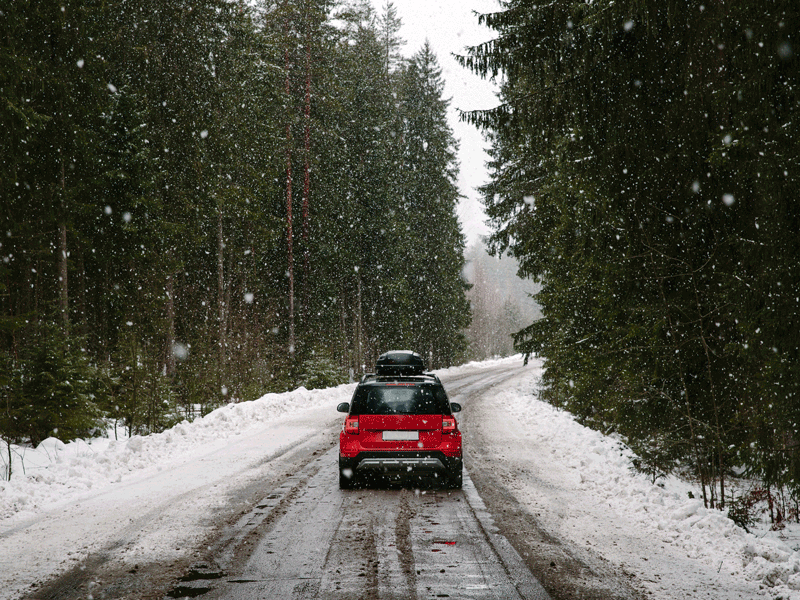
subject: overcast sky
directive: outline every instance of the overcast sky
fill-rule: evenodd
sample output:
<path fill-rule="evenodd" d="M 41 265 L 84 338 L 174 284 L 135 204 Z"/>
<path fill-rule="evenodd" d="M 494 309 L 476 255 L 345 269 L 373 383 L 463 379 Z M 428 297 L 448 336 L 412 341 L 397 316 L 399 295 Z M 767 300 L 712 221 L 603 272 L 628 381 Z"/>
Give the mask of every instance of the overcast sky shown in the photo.
<path fill-rule="evenodd" d="M 457 109 L 466 110 L 490 108 L 498 104 L 493 84 L 474 75 L 456 62 L 452 54 L 463 54 L 464 47 L 478 44 L 491 39 L 493 31 L 478 24 L 478 19 L 474 12 L 485 13 L 498 11 L 496 0 L 392 0 L 403 23 L 400 35 L 407 42 L 403 54 L 410 56 L 418 51 L 427 39 L 439 60 L 445 85 L 445 97 L 451 98 L 449 119 L 456 138 L 460 141 L 459 155 L 460 169 L 459 185 L 461 194 L 466 197 L 459 206 L 458 212 L 469 247 L 490 231 L 484 224 L 485 218 L 476 188 L 489 180 L 485 164 L 488 158 L 484 150 L 486 144 L 476 128 L 458 120 Z M 387 0 L 371 0 L 380 14 Z"/>

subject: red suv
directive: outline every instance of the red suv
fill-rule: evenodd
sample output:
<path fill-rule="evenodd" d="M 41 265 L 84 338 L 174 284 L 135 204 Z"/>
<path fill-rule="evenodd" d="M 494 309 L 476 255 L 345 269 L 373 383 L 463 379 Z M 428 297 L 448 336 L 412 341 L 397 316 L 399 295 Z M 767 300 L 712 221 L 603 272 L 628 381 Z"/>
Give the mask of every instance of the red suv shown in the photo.
<path fill-rule="evenodd" d="M 407 351 L 391 351 L 380 356 L 376 366 L 376 373 L 365 375 L 357 387 L 350 403 L 345 402 L 338 405 L 337 411 L 347 413 L 340 436 L 339 471 L 340 489 L 352 488 L 357 481 L 375 481 L 386 478 L 406 481 L 434 480 L 449 488 L 462 488 L 462 438 L 454 414 L 462 409 L 459 404 L 450 402 L 440 381 L 435 375 L 423 372 L 424 363 L 418 354 Z"/>

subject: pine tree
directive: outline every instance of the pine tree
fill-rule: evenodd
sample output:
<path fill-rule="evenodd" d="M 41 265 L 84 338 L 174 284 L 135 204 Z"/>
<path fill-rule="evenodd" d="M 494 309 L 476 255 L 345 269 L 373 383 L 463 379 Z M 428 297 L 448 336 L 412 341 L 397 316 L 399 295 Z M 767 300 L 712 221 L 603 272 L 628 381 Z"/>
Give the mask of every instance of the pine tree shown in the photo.
<path fill-rule="evenodd" d="M 483 189 L 488 214 L 496 226 L 491 242 L 495 252 L 509 250 L 520 259 L 521 273 L 543 283 L 537 298 L 546 317 L 517 334 L 518 348 L 547 357 L 547 397 L 599 427 L 617 429 L 637 440 L 659 439 L 693 463 L 710 505 L 724 504 L 725 480 L 731 464 L 762 444 L 749 439 L 764 390 L 772 388 L 770 405 L 788 407 L 796 392 L 789 383 L 798 346 L 776 330 L 764 337 L 774 318 L 796 330 L 797 300 L 782 292 L 797 281 L 796 241 L 782 234 L 797 225 L 797 205 L 785 196 L 796 176 L 791 165 L 798 145 L 782 133 L 795 127 L 797 59 L 790 48 L 797 21 L 797 8 L 787 2 L 775 3 L 765 12 L 745 0 L 721 7 L 652 2 L 576 3 L 565 0 L 542 6 L 520 1 L 504 3 L 503 11 L 480 18 L 499 33 L 498 39 L 472 49 L 461 62 L 487 77 L 504 73 L 499 107 L 467 116 L 488 131 L 492 141 L 492 182 Z M 797 421 L 791 411 L 766 418 L 781 433 L 766 443 L 781 455 L 781 482 L 797 463 L 791 440 Z"/>
<path fill-rule="evenodd" d="M 0 231 L 0 353 L 4 361 L 0 376 L 6 408 L 0 423 L 6 443 L 38 439 L 56 430 L 65 438 L 87 427 L 68 424 L 81 415 L 91 421 L 100 411 L 135 434 L 159 431 L 181 415 L 191 417 L 232 399 L 249 399 L 306 382 L 337 379 L 348 367 L 357 372 L 387 348 L 419 344 L 441 365 L 456 360 L 464 346 L 461 331 L 468 314 L 461 277 L 463 242 L 453 211 L 456 199 L 453 134 L 447 130 L 438 69 L 430 52 L 412 66 L 399 58 L 398 17 L 390 4 L 380 19 L 366 0 L 334 8 L 329 2 L 304 0 L 257 4 L 211 0 L 196 2 L 133 0 L 94 3 L 77 0 L 55 5 L 30 0 L 4 6 L 0 47 L 0 123 L 12 134 L 0 141 Z M 303 266 L 296 272 L 300 303 L 295 332 L 297 353 L 286 355 L 292 324 L 289 287 L 290 243 Z M 287 170 L 304 177 L 292 200 L 300 221 L 287 235 Z M 45 397 L 56 397 L 66 411 L 59 426 L 50 417 L 33 427 Z M 82 385 L 51 394 L 42 373 L 54 373 L 53 382 L 81 372 Z M 35 379 L 38 387 L 23 392 L 42 396 L 26 408 L 21 384 Z"/>
<path fill-rule="evenodd" d="M 402 61 L 402 55 L 401 50 L 406 42 L 398 34 L 402 26 L 402 19 L 398 16 L 397 9 L 392 1 L 387 1 L 382 8 L 382 13 L 378 23 L 381 46 L 382 46 L 384 61 L 384 71 L 387 76 L 391 76 Z"/>
<path fill-rule="evenodd" d="M 459 194 L 456 184 L 457 168 L 456 155 L 457 145 L 447 121 L 448 101 L 442 97 L 444 87 L 438 62 L 427 42 L 411 59 L 401 75 L 401 103 L 403 162 L 402 188 L 399 200 L 403 219 L 407 223 L 404 257 L 410 305 L 413 316 L 410 335 L 414 347 L 422 349 L 436 367 L 453 364 L 461 357 L 466 347 L 463 331 L 469 324 L 469 308 L 464 294 L 468 287 L 461 274 L 464 266 L 464 240 L 455 212 Z"/>

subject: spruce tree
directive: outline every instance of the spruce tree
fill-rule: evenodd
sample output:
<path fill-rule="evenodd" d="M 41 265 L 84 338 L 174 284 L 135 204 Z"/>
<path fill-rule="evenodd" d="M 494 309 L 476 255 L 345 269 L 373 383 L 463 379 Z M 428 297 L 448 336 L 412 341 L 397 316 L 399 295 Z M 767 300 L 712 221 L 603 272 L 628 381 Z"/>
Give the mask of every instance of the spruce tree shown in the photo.
<path fill-rule="evenodd" d="M 796 34 L 797 8 L 789 2 L 774 3 L 766 12 L 744 0 L 723 6 L 651 2 L 555 2 L 546 6 L 511 0 L 498 12 L 480 18 L 498 32 L 498 39 L 474 48 L 461 62 L 485 76 L 503 75 L 499 107 L 466 116 L 486 130 L 492 141 L 492 181 L 483 189 L 487 212 L 496 227 L 490 242 L 496 252 L 510 251 L 520 260 L 521 273 L 543 283 L 537 298 L 545 318 L 518 332 L 518 348 L 546 357 L 546 396 L 595 426 L 617 430 L 645 445 L 656 439 L 670 454 L 688 458 L 701 481 L 709 505 L 724 505 L 726 477 L 734 461 L 745 461 L 774 481 L 788 482 L 797 463 L 794 446 L 779 442 L 795 436 L 797 420 L 793 410 L 763 413 L 760 406 L 793 407 L 796 344 L 783 334 L 796 329 L 797 299 L 784 291 L 797 284 L 797 240 L 783 235 L 797 226 L 797 204 L 786 195 L 794 185 L 796 142 L 783 134 L 795 128 L 797 59 L 790 45 Z M 772 429 L 782 432 L 752 440 L 752 432 Z M 749 447 L 772 459 L 751 461 Z M 783 333 L 768 327 L 781 321 Z"/>

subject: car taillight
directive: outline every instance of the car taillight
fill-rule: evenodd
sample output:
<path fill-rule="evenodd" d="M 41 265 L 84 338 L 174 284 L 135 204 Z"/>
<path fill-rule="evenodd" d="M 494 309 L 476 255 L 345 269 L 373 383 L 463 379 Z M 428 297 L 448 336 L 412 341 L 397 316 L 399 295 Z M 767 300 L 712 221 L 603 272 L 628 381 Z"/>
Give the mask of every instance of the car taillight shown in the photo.
<path fill-rule="evenodd" d="M 445 434 L 453 433 L 456 429 L 456 421 L 454 417 L 442 417 L 442 433 Z"/>
<path fill-rule="evenodd" d="M 345 421 L 344 428 L 344 432 L 347 434 L 355 434 L 355 435 L 359 434 L 359 423 L 357 417 L 347 417 Z"/>

